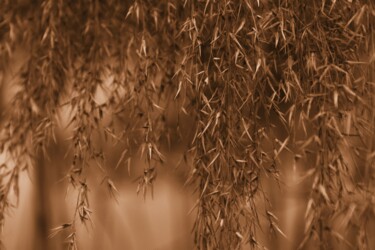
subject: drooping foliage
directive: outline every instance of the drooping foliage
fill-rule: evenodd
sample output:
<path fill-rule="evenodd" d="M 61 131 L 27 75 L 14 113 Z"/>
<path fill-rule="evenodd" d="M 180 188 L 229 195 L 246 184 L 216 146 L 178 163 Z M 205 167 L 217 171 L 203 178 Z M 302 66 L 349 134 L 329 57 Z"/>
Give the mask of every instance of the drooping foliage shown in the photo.
<path fill-rule="evenodd" d="M 67 169 L 67 179 L 78 191 L 76 213 L 71 222 L 56 228 L 56 232 L 70 229 L 71 249 L 76 248 L 75 224 L 80 220 L 84 223 L 91 218 L 86 179 L 92 161 L 99 166 L 111 192 L 117 191 L 104 163 L 106 156 L 96 137 L 101 136 L 116 143 L 124 143 L 124 149 L 117 165 L 129 164 L 135 148 L 139 148 L 148 165 L 139 181 L 138 192 L 152 192 L 157 166 L 165 160 L 161 148 L 165 141 L 177 140 L 176 136 L 186 139 L 180 119 L 172 129 L 166 128 L 169 107 L 177 107 L 178 117 L 189 116 L 194 122 L 195 133 L 185 153 L 194 160 L 188 182 L 195 187 L 198 197 L 194 230 L 195 246 L 200 249 L 235 249 L 244 244 L 261 248 L 263 243 L 258 240 L 264 217 L 272 231 L 282 234 L 263 186 L 265 178 L 279 182 L 280 153 L 286 150 L 294 154 L 294 160 L 309 159 L 312 166 L 305 167 L 306 179 L 312 182 L 306 210 L 305 237 L 301 245 L 318 243 L 321 248 L 330 249 L 329 238 L 344 238 L 335 231 L 336 219 L 342 217 L 346 228 L 356 235 L 356 241 L 351 243 L 365 250 L 368 239 L 366 222 L 374 217 L 374 112 L 375 12 L 374 3 L 369 0 L 312 1 L 282 0 L 275 1 L 261 0 L 162 1 L 144 0 L 129 1 L 111 0 L 70 1 L 56 0 L 15 1 L 3 0 L 0 4 L 0 71 L 4 73 L 19 49 L 26 54 L 21 70 L 16 74 L 15 93 L 1 114 L 0 151 L 8 157 L 0 169 L 0 221 L 3 225 L 7 209 L 11 206 L 8 198 L 11 192 L 19 193 L 18 181 L 19 173 L 37 165 L 36 155 L 44 154 L 57 129 L 62 127 L 61 113 L 67 110 L 71 115 L 67 125 L 74 130 L 70 140 L 72 160 Z"/>

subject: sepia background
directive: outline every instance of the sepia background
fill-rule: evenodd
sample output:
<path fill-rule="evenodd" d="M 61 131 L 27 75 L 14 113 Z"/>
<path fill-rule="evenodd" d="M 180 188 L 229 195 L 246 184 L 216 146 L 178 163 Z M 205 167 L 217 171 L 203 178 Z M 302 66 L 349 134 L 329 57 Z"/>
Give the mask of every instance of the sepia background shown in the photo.
<path fill-rule="evenodd" d="M 291 0 L 154 1 L 150 0 L 122 1 L 2 0 L 0 4 L 0 199 L 1 249 L 291 249 L 375 249 L 374 189 L 375 135 L 375 4 L 369 0 L 315 0 L 310 3 Z"/>

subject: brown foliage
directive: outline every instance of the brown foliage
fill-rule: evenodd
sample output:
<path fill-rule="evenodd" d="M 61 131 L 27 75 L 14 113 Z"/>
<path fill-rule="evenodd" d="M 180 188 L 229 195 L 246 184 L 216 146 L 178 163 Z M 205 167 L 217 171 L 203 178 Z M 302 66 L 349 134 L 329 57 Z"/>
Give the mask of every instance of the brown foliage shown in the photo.
<path fill-rule="evenodd" d="M 36 154 L 44 154 L 57 129 L 65 125 L 58 119 L 64 107 L 71 113 L 67 126 L 73 129 L 70 144 L 71 165 L 65 179 L 79 191 L 75 215 L 70 222 L 55 228 L 52 235 L 62 230 L 70 230 L 69 241 L 72 250 L 76 248 L 75 225 L 79 219 L 83 224 L 90 220 L 91 210 L 87 193 L 89 189 L 86 180 L 92 161 L 99 167 L 111 195 L 116 195 L 117 190 L 105 163 L 106 156 L 97 138 L 102 138 L 125 146 L 117 165 L 130 165 L 130 159 L 139 148 L 148 165 L 139 179 L 138 191 L 146 197 L 148 190 L 152 192 L 158 166 L 165 161 L 161 145 L 179 135 L 182 143 L 190 139 L 181 130 L 180 117 L 188 116 L 195 120 L 195 133 L 185 154 L 194 161 L 188 182 L 195 186 L 199 198 L 196 204 L 197 218 L 194 226 L 195 244 L 198 249 L 238 249 L 244 244 L 261 248 L 257 233 L 262 221 L 267 220 L 270 230 L 283 235 L 263 186 L 268 179 L 279 182 L 280 153 L 286 150 L 295 155 L 295 161 L 309 157 L 314 161 L 306 170 L 306 179 L 313 181 L 306 210 L 305 235 L 301 247 L 316 239 L 321 249 L 330 249 L 328 238 L 345 239 L 337 230 L 337 218 L 344 218 L 344 227 L 357 236 L 357 242 L 349 242 L 364 250 L 367 246 L 366 220 L 374 218 L 374 111 L 375 11 L 373 2 L 364 0 L 342 1 L 253 1 L 187 1 L 117 0 L 97 1 L 56 1 L 38 0 L 27 5 L 22 1 L 0 1 L 0 70 L 5 71 L 17 47 L 23 46 L 29 55 L 19 74 L 18 89 L 11 102 L 11 107 L 2 112 L 2 124 L 0 132 L 0 150 L 9 160 L 0 167 L 0 221 L 3 225 L 5 213 L 11 205 L 7 199 L 12 188 L 18 194 L 18 173 L 35 165 Z M 178 123 L 169 131 L 166 124 L 170 106 L 178 106 Z M 289 135 L 283 138 L 273 134 L 275 127 Z M 347 160 L 347 154 L 354 159 L 351 165 Z"/>

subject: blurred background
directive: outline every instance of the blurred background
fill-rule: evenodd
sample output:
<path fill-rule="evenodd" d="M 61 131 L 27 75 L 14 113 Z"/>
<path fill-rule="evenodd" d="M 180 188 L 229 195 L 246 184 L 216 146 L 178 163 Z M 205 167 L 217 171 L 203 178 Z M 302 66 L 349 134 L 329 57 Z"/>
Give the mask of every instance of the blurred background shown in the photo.
<path fill-rule="evenodd" d="M 142 191 L 137 194 L 137 190 L 140 179 L 148 165 L 141 153 L 140 147 L 132 149 L 132 161 L 119 163 L 126 145 L 94 138 L 107 157 L 103 163 L 108 175 L 116 186 L 115 192 L 110 192 L 98 162 L 91 162 L 86 181 L 88 187 L 89 211 L 90 220 L 85 223 L 77 223 L 77 245 L 79 249 L 128 249 L 132 250 L 165 249 L 194 249 L 194 240 L 192 232 L 196 214 L 194 208 L 198 198 L 193 185 L 187 185 L 186 181 L 192 169 L 192 159 L 184 157 L 183 153 L 187 148 L 194 133 L 196 125 L 191 117 L 182 117 L 184 140 L 171 140 L 160 145 L 166 161 L 156 166 L 157 175 L 153 187 L 153 196 L 149 189 L 144 199 Z M 48 157 L 39 157 L 35 167 L 19 175 L 19 200 L 13 190 L 10 198 L 16 206 L 8 211 L 1 237 L 5 247 L 10 250 L 47 249 L 67 249 L 70 231 L 59 230 L 59 226 L 72 222 L 77 204 L 78 189 L 73 189 L 67 177 L 73 156 L 70 149 L 72 130 L 67 124 L 70 110 L 62 108 L 60 114 L 61 122 L 56 129 L 56 142 L 49 142 L 47 153 Z M 257 234 L 261 242 L 267 249 L 284 250 L 298 249 L 304 237 L 305 225 L 309 219 L 305 215 L 306 209 L 311 205 L 308 200 L 311 195 L 312 175 L 316 160 L 312 155 L 302 159 L 297 159 L 292 151 L 284 150 L 279 154 L 278 181 L 262 173 L 262 188 L 269 198 L 269 204 L 264 204 L 264 199 L 259 199 L 256 204 L 259 211 L 266 211 L 266 205 L 271 208 L 280 231 L 272 232 L 267 226 L 267 218 L 261 217 L 262 229 L 258 229 Z M 362 237 L 359 230 L 354 227 L 348 229 L 347 225 L 362 209 L 354 204 L 362 204 L 354 201 L 338 218 L 332 218 L 336 238 L 329 238 L 327 245 L 335 249 L 355 249 L 357 238 Z M 0 110 L 12 109 L 10 102 L 15 93 L 20 69 L 28 56 L 23 48 L 17 48 L 12 55 L 10 63 L 0 77 Z M 281 141 L 288 136 L 279 124 L 269 134 L 271 142 L 277 138 Z M 171 130 L 175 129 L 176 110 L 170 105 L 166 118 Z M 343 159 L 354 173 L 356 169 L 355 159 L 349 151 Z M 375 232 L 374 216 L 369 216 L 366 222 L 367 232 Z M 318 242 L 311 241 L 302 249 L 319 249 Z M 375 239 L 363 237 L 368 241 L 369 249 L 375 249 Z M 0 161 L 12 165 L 4 155 L 0 155 Z M 267 151 L 273 151 L 272 145 L 261 145 Z M 243 245 L 243 249 L 250 249 L 248 245 Z M 275 116 L 274 124 L 280 123 Z"/>
<path fill-rule="evenodd" d="M 146 163 L 140 156 L 139 150 L 131 162 L 129 175 L 127 162 L 115 169 L 124 147 L 120 145 L 115 146 L 110 142 L 102 144 L 108 157 L 106 161 L 106 169 L 112 169 L 110 174 L 118 190 L 114 197 L 108 191 L 102 179 L 102 174 L 96 166 L 91 166 L 92 170 L 87 180 L 92 221 L 85 225 L 78 223 L 78 249 L 194 249 L 192 229 L 195 218 L 194 205 L 197 199 L 192 186 L 185 185 L 191 166 L 191 160 L 184 160 L 182 153 L 186 148 L 186 142 L 177 141 L 170 147 L 163 145 L 166 162 L 157 168 L 157 177 L 154 186 L 154 197 L 148 192 L 145 200 L 141 192 L 137 195 L 138 177 L 143 173 Z M 47 238 L 55 228 L 72 220 L 77 200 L 77 191 L 67 184 L 66 174 L 71 163 L 69 152 L 69 129 L 64 129 L 69 110 L 65 110 L 60 128 L 56 133 L 57 141 L 49 146 L 48 151 L 49 159 L 40 159 L 37 167 L 43 169 L 42 176 L 32 169 L 20 175 L 20 196 L 18 206 L 11 210 L 6 220 L 2 236 L 4 244 L 8 249 L 67 249 L 68 243 L 66 239 L 68 232 L 62 232 Z M 309 182 L 301 182 L 301 177 L 307 168 L 306 162 L 300 162 L 298 167 L 291 153 L 283 152 L 281 156 L 281 183 L 276 183 L 265 176 L 264 189 L 270 196 L 275 214 L 279 219 L 279 225 L 287 237 L 276 236 L 268 232 L 259 232 L 266 246 L 272 249 L 296 249 L 303 237 L 304 217 Z M 6 74 L 2 76 L 1 100 L 3 109 L 9 108 L 9 101 L 15 92 L 13 82 L 26 56 L 21 47 L 16 52 Z M 187 116 L 186 121 L 186 134 L 191 137 L 194 126 Z M 274 134 L 283 137 L 280 131 L 275 130 Z M 175 115 L 172 109 L 170 120 Z M 260 198 L 259 203 L 263 202 Z"/>

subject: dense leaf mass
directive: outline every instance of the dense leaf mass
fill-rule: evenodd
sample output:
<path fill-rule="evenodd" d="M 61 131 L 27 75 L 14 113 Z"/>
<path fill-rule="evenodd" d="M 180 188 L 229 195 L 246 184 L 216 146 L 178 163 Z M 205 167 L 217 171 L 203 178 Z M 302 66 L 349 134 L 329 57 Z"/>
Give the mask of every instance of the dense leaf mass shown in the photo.
<path fill-rule="evenodd" d="M 306 178 L 311 184 L 305 217 L 305 237 L 300 246 L 317 243 L 321 249 L 331 249 L 329 238 L 345 240 L 336 230 L 337 218 L 343 220 L 342 225 L 356 236 L 351 244 L 365 250 L 369 239 L 367 221 L 374 220 L 375 95 L 375 6 L 372 0 L 317 0 L 309 1 L 287 0 L 206 0 L 164 1 L 142 0 L 129 1 L 115 0 L 67 0 L 1 0 L 0 5 L 0 77 L 21 49 L 26 56 L 14 82 L 16 92 L 9 101 L 1 101 L 0 151 L 8 158 L 0 167 L 0 222 L 2 226 L 8 209 L 14 205 L 9 200 L 10 192 L 18 193 L 18 175 L 35 165 L 38 154 L 45 154 L 58 129 L 71 127 L 73 131 L 70 140 L 71 163 L 67 167 L 67 179 L 78 191 L 76 211 L 72 221 L 54 229 L 54 234 L 62 230 L 70 230 L 69 240 L 71 249 L 77 248 L 75 226 L 79 221 L 86 223 L 91 221 L 86 177 L 91 163 L 96 162 L 103 174 L 103 179 L 112 195 L 118 192 L 103 161 L 106 157 L 97 138 L 101 136 L 112 142 L 125 145 L 117 166 L 130 163 L 135 147 L 140 149 L 147 163 L 143 176 L 139 177 L 138 191 L 145 196 L 152 191 L 158 166 L 164 162 L 163 147 L 166 141 L 179 140 L 189 146 L 183 154 L 193 162 L 188 181 L 197 191 L 196 216 L 193 232 L 197 249 L 238 249 L 244 244 L 261 249 L 263 244 L 259 237 L 262 228 L 284 235 L 279 226 L 264 188 L 265 179 L 283 183 L 283 177 L 279 175 L 280 154 L 285 151 L 293 154 L 295 163 L 307 159 Z M 190 138 L 184 130 L 183 117 L 190 117 L 196 133 Z M 167 125 L 170 108 L 177 110 L 178 120 L 173 126 Z M 70 116 L 66 125 L 61 120 L 62 112 L 69 112 Z"/>

